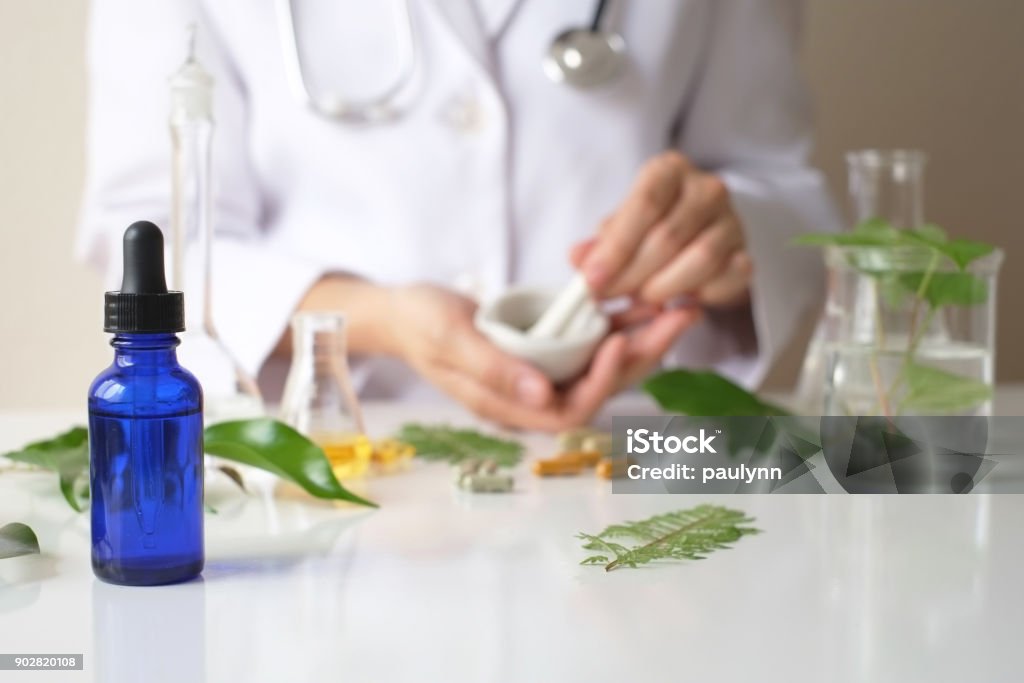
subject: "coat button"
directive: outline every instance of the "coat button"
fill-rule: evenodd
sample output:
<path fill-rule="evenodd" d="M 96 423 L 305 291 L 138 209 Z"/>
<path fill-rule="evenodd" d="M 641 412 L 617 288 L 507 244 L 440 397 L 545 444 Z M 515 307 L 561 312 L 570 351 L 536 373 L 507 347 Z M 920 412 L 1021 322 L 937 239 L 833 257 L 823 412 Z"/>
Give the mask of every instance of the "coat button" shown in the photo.
<path fill-rule="evenodd" d="M 441 109 L 441 119 L 447 126 L 461 133 L 472 134 L 482 130 L 486 122 L 486 108 L 479 95 L 474 92 L 462 92 L 449 99 Z"/>

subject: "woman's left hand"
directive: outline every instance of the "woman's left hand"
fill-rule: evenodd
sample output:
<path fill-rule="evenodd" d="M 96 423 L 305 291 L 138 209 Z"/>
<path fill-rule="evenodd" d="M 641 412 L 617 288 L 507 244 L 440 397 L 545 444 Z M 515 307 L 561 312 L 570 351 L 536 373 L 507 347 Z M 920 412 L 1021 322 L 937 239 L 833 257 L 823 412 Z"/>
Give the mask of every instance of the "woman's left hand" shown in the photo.
<path fill-rule="evenodd" d="M 669 151 L 652 158 L 642 167 L 627 198 L 602 225 L 596 237 L 576 246 L 571 259 L 584 275 L 594 293 L 603 298 L 630 296 L 638 303 L 659 306 L 683 296 L 706 307 L 731 307 L 747 302 L 753 264 L 745 248 L 745 241 L 740 219 L 733 209 L 727 187 L 718 176 L 698 170 L 681 153 Z"/>

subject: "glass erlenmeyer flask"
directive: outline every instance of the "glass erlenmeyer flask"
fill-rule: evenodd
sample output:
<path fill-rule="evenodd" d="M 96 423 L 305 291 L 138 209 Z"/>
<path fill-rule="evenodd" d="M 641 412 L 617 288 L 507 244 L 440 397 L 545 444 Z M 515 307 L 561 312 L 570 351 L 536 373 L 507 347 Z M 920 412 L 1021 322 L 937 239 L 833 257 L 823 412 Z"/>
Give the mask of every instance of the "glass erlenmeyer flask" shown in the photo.
<path fill-rule="evenodd" d="M 299 312 L 292 317 L 292 362 L 286 382 L 280 417 L 322 447 L 338 479 L 358 477 L 366 473 L 370 463 L 373 447 L 366 435 L 360 407 L 351 383 L 346 355 L 345 322 L 343 314 L 330 312 Z"/>
<path fill-rule="evenodd" d="M 180 361 L 198 377 L 203 389 L 206 422 L 211 423 L 224 420 L 259 416 L 263 414 L 263 404 L 257 384 L 242 368 L 216 333 L 210 310 L 211 294 L 210 287 L 212 226 L 211 217 L 211 142 L 213 130 L 212 103 L 213 79 L 196 59 L 194 53 L 194 27 L 191 27 L 187 60 L 170 79 L 171 101 L 170 126 L 173 146 L 172 249 L 172 288 L 182 290 L 185 296 L 186 329 L 179 352 Z"/>
<path fill-rule="evenodd" d="M 923 209 L 924 173 L 927 157 L 922 151 L 908 149 L 894 150 L 867 149 L 849 152 L 846 156 L 847 165 L 849 201 L 854 225 L 869 219 L 881 219 L 898 228 L 916 228 L 923 224 Z"/>
<path fill-rule="evenodd" d="M 908 149 L 882 150 L 877 148 L 847 152 L 848 195 L 850 214 L 850 223 L 854 226 L 871 219 L 881 219 L 898 228 L 917 228 L 923 224 L 924 171 L 927 158 L 923 151 Z M 795 404 L 799 413 L 816 415 L 824 413 L 826 372 L 825 363 L 825 327 L 819 322 L 810 341 L 795 391 Z M 873 307 L 877 297 L 865 294 L 856 298 L 857 310 L 844 313 L 867 324 L 874 320 L 875 311 Z M 860 286 L 871 286 L 870 281 Z"/>

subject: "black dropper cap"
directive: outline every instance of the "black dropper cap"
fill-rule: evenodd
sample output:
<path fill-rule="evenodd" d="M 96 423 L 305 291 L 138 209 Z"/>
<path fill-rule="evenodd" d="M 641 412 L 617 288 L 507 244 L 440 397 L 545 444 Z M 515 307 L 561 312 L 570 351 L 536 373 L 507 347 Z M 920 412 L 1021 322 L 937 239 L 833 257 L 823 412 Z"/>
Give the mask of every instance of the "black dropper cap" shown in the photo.
<path fill-rule="evenodd" d="M 132 223 L 125 231 L 123 241 L 123 279 L 120 291 L 106 292 L 105 297 L 105 312 L 104 331 L 115 333 L 171 333 L 184 331 L 184 310 L 183 293 L 174 291 L 168 291 L 165 277 L 163 236 L 161 230 L 153 223 L 146 221 Z"/>

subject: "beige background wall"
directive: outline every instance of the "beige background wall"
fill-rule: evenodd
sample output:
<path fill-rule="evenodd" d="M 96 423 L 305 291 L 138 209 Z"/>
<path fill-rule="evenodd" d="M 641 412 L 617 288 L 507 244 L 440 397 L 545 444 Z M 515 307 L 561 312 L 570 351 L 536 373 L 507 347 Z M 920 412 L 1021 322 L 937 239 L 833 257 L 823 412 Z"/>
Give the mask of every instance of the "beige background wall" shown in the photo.
<path fill-rule="evenodd" d="M 1017 315 L 1013 293 L 1024 287 L 1024 272 L 1017 263 L 1024 254 L 1024 233 L 1014 212 L 1022 200 L 1024 177 L 1024 1 L 1009 0 L 809 0 L 804 65 L 815 96 L 819 123 L 818 159 L 841 199 L 844 185 L 843 150 L 866 146 L 908 146 L 926 149 L 932 158 L 925 201 L 929 218 L 956 232 L 1000 243 L 1010 256 L 1002 282 L 998 372 L 1002 381 L 1024 380 L 1024 357 L 1015 352 L 1024 345 L 1024 327 Z M 82 59 L 86 4 L 78 0 L 0 0 L 0 302 L 0 410 L 80 407 L 90 380 L 109 358 L 102 330 L 100 278 L 72 260 L 71 246 L 83 167 L 84 67 Z M 789 382 L 799 354 L 796 349 L 771 380 L 777 385 Z"/>

